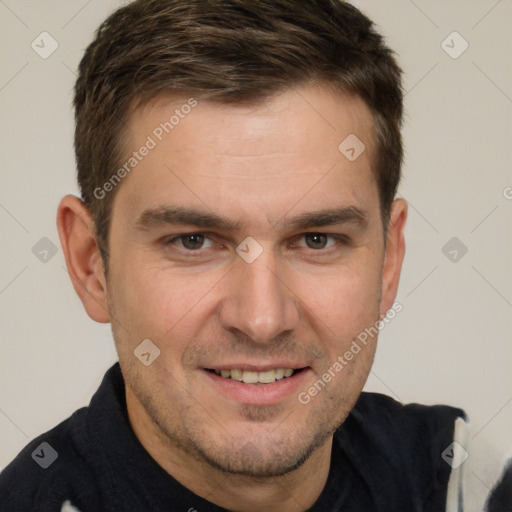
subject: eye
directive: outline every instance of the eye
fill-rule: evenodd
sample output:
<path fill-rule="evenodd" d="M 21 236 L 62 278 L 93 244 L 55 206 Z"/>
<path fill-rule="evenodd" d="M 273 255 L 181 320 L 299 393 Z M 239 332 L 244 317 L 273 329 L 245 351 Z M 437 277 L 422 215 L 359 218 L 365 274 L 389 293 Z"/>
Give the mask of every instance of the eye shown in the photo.
<path fill-rule="evenodd" d="M 205 235 L 201 233 L 193 233 L 189 234 L 184 234 L 176 236 L 166 241 L 166 245 L 176 244 L 182 248 L 188 251 L 199 251 L 197 250 L 213 247 L 213 242 Z M 204 246 L 205 242 L 209 242 L 210 245 L 206 247 Z"/>
<path fill-rule="evenodd" d="M 296 244 L 294 245 L 301 247 L 306 247 L 310 249 L 316 250 L 320 250 L 325 249 L 332 247 L 338 243 L 343 241 L 343 237 L 341 235 L 337 236 L 323 233 L 305 233 L 300 236 L 300 239 L 304 239 L 306 245 Z"/>

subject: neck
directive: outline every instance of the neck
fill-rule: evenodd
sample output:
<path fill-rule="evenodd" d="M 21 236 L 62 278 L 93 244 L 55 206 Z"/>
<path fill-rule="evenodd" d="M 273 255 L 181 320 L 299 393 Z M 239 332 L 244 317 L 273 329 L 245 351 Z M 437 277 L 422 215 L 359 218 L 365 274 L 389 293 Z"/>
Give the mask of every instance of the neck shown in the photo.
<path fill-rule="evenodd" d="M 130 423 L 135 435 L 152 458 L 169 474 L 182 485 L 197 495 L 223 508 L 237 512 L 252 512 L 264 510 L 271 512 L 303 512 L 313 505 L 321 493 L 326 483 L 329 471 L 332 445 L 332 436 L 309 457 L 307 461 L 294 471 L 278 477 L 255 477 L 225 473 L 213 467 L 204 461 L 193 457 L 171 441 L 149 417 L 140 403 L 131 393 L 127 392 L 127 404 Z"/>

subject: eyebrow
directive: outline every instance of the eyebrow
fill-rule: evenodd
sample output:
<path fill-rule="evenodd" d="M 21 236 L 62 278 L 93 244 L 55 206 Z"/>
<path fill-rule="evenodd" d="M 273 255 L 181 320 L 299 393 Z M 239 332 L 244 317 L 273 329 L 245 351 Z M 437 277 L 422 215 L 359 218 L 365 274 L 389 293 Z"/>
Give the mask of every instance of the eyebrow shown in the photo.
<path fill-rule="evenodd" d="M 172 207 L 162 206 L 157 208 L 144 210 L 136 222 L 136 230 L 147 231 L 166 225 L 191 225 L 201 228 L 214 228 L 226 231 L 235 231 L 240 230 L 242 223 L 238 221 L 234 221 L 214 213 L 185 207 Z M 300 214 L 284 222 L 286 226 L 295 229 L 303 229 L 349 223 L 358 225 L 363 228 L 367 227 L 368 221 L 366 213 L 361 209 L 355 206 L 345 206 L 338 208 L 324 209 Z"/>
<path fill-rule="evenodd" d="M 366 213 L 360 208 L 353 206 L 345 206 L 347 207 L 336 208 L 304 213 L 290 219 L 286 224 L 293 228 L 297 228 L 306 229 L 314 227 L 319 227 L 331 225 L 351 223 L 358 225 L 364 228 L 368 223 L 368 219 Z"/>

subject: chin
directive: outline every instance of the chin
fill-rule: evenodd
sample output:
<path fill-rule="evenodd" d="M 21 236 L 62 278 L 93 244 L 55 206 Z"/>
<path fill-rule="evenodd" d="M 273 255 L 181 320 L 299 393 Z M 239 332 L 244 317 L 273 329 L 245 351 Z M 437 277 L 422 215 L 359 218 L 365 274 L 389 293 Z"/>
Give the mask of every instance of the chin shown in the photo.
<path fill-rule="evenodd" d="M 279 441 L 266 436 L 260 441 L 255 439 L 248 441 L 241 439 L 237 442 L 230 441 L 228 451 L 212 445 L 203 447 L 201 442 L 195 446 L 196 456 L 209 465 L 227 474 L 260 478 L 266 478 L 282 476 L 294 471 L 304 464 L 315 451 L 327 441 L 332 431 L 318 433 L 312 437 L 309 433 L 310 442 L 304 444 L 304 435 L 297 432 L 292 444 L 289 436 Z M 239 448 L 235 448 L 238 443 Z"/>

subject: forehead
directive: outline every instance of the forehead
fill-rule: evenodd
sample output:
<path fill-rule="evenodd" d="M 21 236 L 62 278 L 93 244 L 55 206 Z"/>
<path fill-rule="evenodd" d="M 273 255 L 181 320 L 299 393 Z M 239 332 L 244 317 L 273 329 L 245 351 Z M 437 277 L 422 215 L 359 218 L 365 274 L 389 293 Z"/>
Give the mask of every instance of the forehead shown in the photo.
<path fill-rule="evenodd" d="M 129 203 L 132 215 L 150 207 L 154 208 L 170 203 L 183 207 L 192 204 L 208 209 L 241 215 L 259 212 L 272 212 L 279 203 L 289 210 L 298 200 L 305 209 L 309 203 L 339 200 L 346 203 L 379 202 L 372 168 L 374 149 L 373 120 L 370 110 L 359 97 L 338 95 L 318 86 L 290 89 L 256 105 L 226 104 L 183 96 L 177 97 L 161 96 L 138 108 L 131 116 L 125 143 L 125 160 L 145 146 L 152 146 L 125 179 L 118 192 L 119 202 Z M 347 148 L 346 139 L 357 152 L 365 148 L 356 160 L 350 160 L 344 152 Z M 360 141 L 364 146 L 354 146 L 354 141 Z"/>
<path fill-rule="evenodd" d="M 181 135 L 181 142 L 194 139 L 191 132 L 205 143 L 195 149 L 194 154 L 205 150 L 232 146 L 235 140 L 243 140 L 247 154 L 257 155 L 259 142 L 265 138 L 266 145 L 260 148 L 262 153 L 279 152 L 286 150 L 299 150 L 303 153 L 316 148 L 320 136 L 326 142 L 335 141 L 348 134 L 357 132 L 368 147 L 373 144 L 373 118 L 365 102 L 359 96 L 336 93 L 325 87 L 317 85 L 291 88 L 256 103 L 227 103 L 198 99 L 190 95 L 160 95 L 133 111 L 129 120 L 129 133 L 126 141 L 131 145 L 139 135 L 152 134 L 160 142 L 171 142 L 172 136 Z M 288 130 L 284 133 L 280 130 L 284 127 Z"/>

